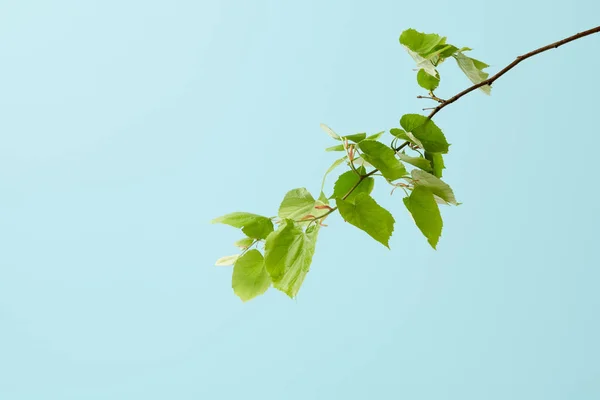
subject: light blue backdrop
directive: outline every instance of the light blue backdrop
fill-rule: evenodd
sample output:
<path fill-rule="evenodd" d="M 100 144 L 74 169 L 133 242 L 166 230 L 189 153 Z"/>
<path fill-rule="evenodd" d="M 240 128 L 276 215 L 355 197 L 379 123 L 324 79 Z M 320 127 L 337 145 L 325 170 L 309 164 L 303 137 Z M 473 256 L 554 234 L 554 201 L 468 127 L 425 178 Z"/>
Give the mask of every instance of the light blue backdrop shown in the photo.
<path fill-rule="evenodd" d="M 526 62 L 498 81 L 490 98 L 475 92 L 435 117 L 452 144 L 446 175 L 463 206 L 444 209 L 445 229 L 437 253 L 430 249 L 410 220 L 398 196 L 386 196 L 388 188 L 378 187 L 381 203 L 397 214 L 397 224 L 390 251 L 335 217 L 321 234 L 313 267 L 296 301 L 274 291 L 245 305 L 230 291 L 230 269 L 211 266 L 218 257 L 236 252 L 230 244 L 240 236 L 233 228 L 208 224 L 213 217 L 238 209 L 272 215 L 286 191 L 299 186 L 317 192 L 322 174 L 335 156 L 322 150 L 333 143 L 318 127 L 323 121 L 342 134 L 396 128 L 400 115 L 426 107 L 412 73 L 413 63 L 398 44 L 399 33 L 407 28 L 443 33 L 453 44 L 474 47 L 473 56 L 489 63 L 496 72 L 517 55 L 600 23 L 598 1 L 367 1 L 48 1 L 2 0 L 0 12 L 0 399 L 461 399 L 600 399 L 600 356 L 598 223 L 598 82 L 600 35 L 584 39 Z M 469 84 L 453 64 L 444 65 L 440 95 L 450 96 Z"/>

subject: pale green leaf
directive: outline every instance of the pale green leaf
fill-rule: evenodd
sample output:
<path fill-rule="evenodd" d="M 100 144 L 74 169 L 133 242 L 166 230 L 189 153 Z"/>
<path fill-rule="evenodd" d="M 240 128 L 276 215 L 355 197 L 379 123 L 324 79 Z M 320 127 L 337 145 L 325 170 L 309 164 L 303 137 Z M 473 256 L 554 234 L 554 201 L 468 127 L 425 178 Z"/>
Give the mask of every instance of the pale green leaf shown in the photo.
<path fill-rule="evenodd" d="M 235 293 L 244 302 L 252 299 L 264 293 L 269 287 L 271 283 L 271 279 L 266 270 L 263 256 L 258 250 L 254 249 L 247 252 L 236 261 L 234 266 L 232 278 L 232 287 Z"/>
<path fill-rule="evenodd" d="M 332 146 L 325 149 L 325 151 L 329 152 L 334 151 L 345 151 L 345 149 L 343 145 L 335 145 L 337 146 Z"/>
<path fill-rule="evenodd" d="M 272 280 L 274 287 L 282 291 L 292 298 L 296 296 L 309 269 L 314 254 L 316 241 L 319 228 L 319 224 L 312 224 L 305 233 L 300 226 L 287 218 L 275 232 L 268 237 L 265 246 L 265 266 Z"/>
<path fill-rule="evenodd" d="M 347 158 L 347 156 L 345 156 L 333 162 L 333 163 L 328 169 L 325 173 L 322 180 L 321 192 L 322 192 L 325 184 L 326 178 L 330 172 L 331 172 L 337 167 L 343 163 Z"/>
<path fill-rule="evenodd" d="M 234 247 L 235 246 L 245 250 L 246 249 L 250 246 L 251 246 L 254 241 L 255 240 L 249 237 L 244 238 L 240 239 L 234 243 Z"/>
<path fill-rule="evenodd" d="M 466 56 L 462 53 L 458 52 L 453 56 L 457 62 L 457 63 L 460 68 L 469 79 L 472 83 L 477 84 L 487 79 L 489 75 L 488 73 L 483 71 L 482 69 L 487 67 L 487 64 L 483 63 L 479 61 Z M 479 88 L 485 93 L 489 95 L 491 91 L 491 86 L 485 85 Z"/>
<path fill-rule="evenodd" d="M 382 131 L 371 135 L 365 138 L 368 140 L 378 140 L 385 132 L 386 131 Z"/>
<path fill-rule="evenodd" d="M 315 204 L 315 200 L 306 188 L 298 188 L 289 191 L 285 196 L 279 208 L 278 215 L 281 218 L 300 219 L 310 213 Z"/>
<path fill-rule="evenodd" d="M 451 187 L 440 179 L 435 176 L 424 171 L 415 169 L 411 171 L 413 182 L 415 187 L 421 186 L 426 188 L 434 194 L 438 196 L 448 203 L 455 205 L 458 205 Z"/>
<path fill-rule="evenodd" d="M 412 133 L 426 151 L 444 153 L 448 152 L 449 145 L 442 131 L 433 121 L 422 115 L 416 114 L 407 114 L 401 117 L 400 123 L 406 132 Z"/>
<path fill-rule="evenodd" d="M 329 204 L 329 200 L 323 191 L 321 191 L 319 196 L 318 200 L 324 204 Z"/>
<path fill-rule="evenodd" d="M 438 86 L 440 82 L 439 75 L 433 76 L 428 73 L 424 70 L 420 69 L 417 74 L 417 81 L 420 86 L 425 89 L 431 91 L 435 90 Z"/>
<path fill-rule="evenodd" d="M 236 261 L 238 259 L 239 255 L 233 255 L 229 256 L 225 256 L 220 258 L 215 262 L 215 266 L 229 266 L 233 265 Z"/>
<path fill-rule="evenodd" d="M 365 193 L 360 193 L 352 200 L 343 200 L 339 198 L 336 200 L 339 212 L 345 221 L 364 231 L 377 241 L 389 248 L 389 239 L 392 234 L 395 222 L 393 216 L 385 209 L 377 204 L 374 199 Z"/>
<path fill-rule="evenodd" d="M 344 138 L 354 142 L 357 143 L 365 139 L 366 137 L 366 133 L 356 133 L 358 134 L 347 135 L 342 138 Z"/>
<path fill-rule="evenodd" d="M 443 173 L 443 169 L 445 169 L 445 167 L 442 154 L 440 153 L 436 153 L 424 152 L 426 153 L 424 155 L 426 159 L 430 161 L 433 168 L 433 170 L 427 172 L 432 172 L 436 177 L 441 178 Z"/>
<path fill-rule="evenodd" d="M 395 152 L 389 147 L 380 142 L 371 140 L 364 140 L 358 145 L 362 153 L 362 157 L 376 168 L 380 170 L 381 174 L 388 180 L 393 181 L 400 178 L 406 174 L 406 169 L 398 160 L 395 156 Z"/>
<path fill-rule="evenodd" d="M 320 126 L 329 136 L 336 140 L 341 140 L 340 136 L 335 133 L 332 129 L 325 124 L 321 123 Z"/>
<path fill-rule="evenodd" d="M 427 188 L 420 186 L 415 187 L 410 196 L 403 199 L 405 205 L 411 214 L 415 223 L 427 239 L 430 245 L 435 249 L 441 234 L 443 224 L 438 205 L 435 200 L 432 192 Z"/>
<path fill-rule="evenodd" d="M 424 58 L 417 53 L 410 50 L 410 49 L 406 48 L 407 51 L 416 63 L 417 69 L 422 69 L 426 71 L 428 73 L 434 77 L 437 73 L 435 66 L 432 62 L 432 61 L 426 58 Z"/>
<path fill-rule="evenodd" d="M 269 233 L 273 231 L 273 224 L 270 218 L 250 213 L 242 212 L 235 212 L 217 218 L 210 221 L 213 223 L 223 223 L 237 228 L 241 228 L 244 233 L 248 236 L 255 239 L 265 239 Z"/>
<path fill-rule="evenodd" d="M 340 175 L 334 185 L 334 190 L 333 195 L 329 198 L 341 198 L 347 195 L 354 186 L 355 188 L 347 198 L 347 200 L 351 200 L 360 193 L 370 194 L 374 187 L 374 179 L 371 177 L 365 178 L 359 183 L 360 178 L 354 171 L 350 170 Z M 364 174 L 364 168 L 362 168 L 358 171 Z"/>
<path fill-rule="evenodd" d="M 431 172 L 432 170 L 431 162 L 425 158 L 418 156 L 420 157 L 413 157 L 409 156 L 404 153 L 397 153 L 397 154 L 401 161 L 412 165 L 428 172 Z"/>

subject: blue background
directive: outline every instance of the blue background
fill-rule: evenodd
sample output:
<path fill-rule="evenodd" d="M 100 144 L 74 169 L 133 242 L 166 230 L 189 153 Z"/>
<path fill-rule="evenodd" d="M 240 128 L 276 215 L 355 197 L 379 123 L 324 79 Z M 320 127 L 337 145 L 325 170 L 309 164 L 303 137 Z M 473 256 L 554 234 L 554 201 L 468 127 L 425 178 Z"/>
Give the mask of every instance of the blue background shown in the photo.
<path fill-rule="evenodd" d="M 230 290 L 230 268 L 212 266 L 217 258 L 236 252 L 231 243 L 241 236 L 234 228 L 208 224 L 211 218 L 236 210 L 273 215 L 286 191 L 301 186 L 317 193 L 322 174 L 336 156 L 322 149 L 335 143 L 318 128 L 322 121 L 341 134 L 397 128 L 400 115 L 431 105 L 419 99 L 412 61 L 398 43 L 399 32 L 410 27 L 447 36 L 450 43 L 474 48 L 473 56 L 489 63 L 494 73 L 522 53 L 597 25 L 600 11 L 597 0 L 561 2 L 510 0 L 499 2 L 431 0 L 427 2 L 373 1 L 65 1 L 1 0 L 0 9 L 0 399 L 600 399 L 600 341 L 597 234 L 600 217 L 597 180 L 599 36 L 589 37 L 526 61 L 497 82 L 490 98 L 477 91 L 435 116 L 452 144 L 445 175 L 463 206 L 443 209 L 446 226 L 437 252 L 430 249 L 404 209 L 400 194 L 388 197 L 389 189 L 380 184 L 375 193 L 398 220 L 390 251 L 335 216 L 322 231 L 312 269 L 295 301 L 272 289 L 267 294 L 244 305 Z M 470 84 L 451 61 L 443 65 L 440 95 L 448 97 Z"/>

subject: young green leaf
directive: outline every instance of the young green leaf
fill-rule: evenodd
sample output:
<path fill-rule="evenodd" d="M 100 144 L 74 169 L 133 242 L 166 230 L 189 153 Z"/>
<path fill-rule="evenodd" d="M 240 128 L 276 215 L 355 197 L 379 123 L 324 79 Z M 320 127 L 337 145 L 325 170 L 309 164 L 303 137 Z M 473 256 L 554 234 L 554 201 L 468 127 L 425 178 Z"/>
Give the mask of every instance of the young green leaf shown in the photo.
<path fill-rule="evenodd" d="M 329 200 L 323 191 L 321 191 L 319 196 L 318 201 L 323 202 L 321 203 L 329 205 Z"/>
<path fill-rule="evenodd" d="M 430 59 L 422 57 L 417 53 L 407 48 L 406 50 L 416 63 L 417 69 L 422 69 L 431 75 L 434 76 L 437 74 L 436 67 Z"/>
<path fill-rule="evenodd" d="M 435 177 L 441 178 L 442 176 L 443 169 L 445 169 L 445 167 L 442 154 L 441 153 L 437 153 L 425 152 L 424 155 L 426 159 L 430 161 L 433 169 L 433 171 L 429 171 L 427 172 L 432 172 Z"/>
<path fill-rule="evenodd" d="M 389 147 L 380 142 L 371 140 L 364 140 L 358 145 L 362 153 L 362 157 L 376 168 L 380 170 L 381 174 L 388 180 L 393 181 L 400 178 L 406 174 L 406 169 L 398 160 L 395 156 L 395 152 Z"/>
<path fill-rule="evenodd" d="M 386 131 L 382 131 L 371 135 L 365 138 L 368 140 L 378 140 L 385 132 Z"/>
<path fill-rule="evenodd" d="M 433 193 L 448 203 L 455 205 L 458 205 L 453 192 L 449 185 L 444 182 L 440 179 L 435 176 L 424 171 L 418 170 L 411 170 L 413 181 L 415 187 L 425 187 Z"/>
<path fill-rule="evenodd" d="M 423 56 L 430 52 L 438 45 L 445 43 L 446 38 L 435 34 L 427 34 L 419 32 L 413 29 L 408 29 L 403 31 L 399 39 L 400 43 L 409 49 Z"/>
<path fill-rule="evenodd" d="M 332 146 L 325 149 L 325 151 L 329 152 L 334 151 L 345 151 L 345 149 L 343 145 L 335 145 L 337 146 Z"/>
<path fill-rule="evenodd" d="M 469 79 L 472 83 L 476 84 L 481 82 L 487 79 L 489 75 L 488 73 L 483 71 L 488 65 L 479 61 L 466 56 L 463 53 L 459 52 L 453 56 L 457 62 L 457 63 L 460 68 Z M 485 85 L 479 88 L 485 93 L 489 95 L 491 92 L 491 86 Z"/>
<path fill-rule="evenodd" d="M 443 224 L 439 209 L 432 192 L 427 188 L 420 186 L 415 187 L 410 196 L 403 199 L 405 205 L 411 214 L 415 223 L 427 239 L 430 245 L 435 249 L 442 231 Z"/>
<path fill-rule="evenodd" d="M 365 193 L 359 193 L 352 201 L 339 198 L 336 200 L 339 212 L 345 221 L 364 231 L 380 243 L 389 248 L 389 239 L 392 234 L 394 227 L 394 218 L 388 211 L 376 203 L 375 200 Z"/>
<path fill-rule="evenodd" d="M 233 265 L 236 261 L 238 259 L 239 255 L 233 255 L 229 256 L 225 256 L 220 258 L 215 262 L 215 266 L 229 266 Z"/>
<path fill-rule="evenodd" d="M 422 145 L 425 150 L 431 152 L 447 153 L 448 151 L 449 145 L 442 131 L 433 121 L 422 115 L 416 114 L 407 114 L 401 117 L 400 124 L 407 132 L 411 132 L 414 136 Z"/>
<path fill-rule="evenodd" d="M 347 135 L 343 137 L 343 138 L 347 139 L 356 143 L 358 143 L 366 138 L 366 133 L 356 133 L 358 134 Z"/>
<path fill-rule="evenodd" d="M 325 173 L 322 180 L 321 192 L 322 194 L 323 190 L 325 184 L 326 178 L 330 172 L 331 172 L 338 166 L 344 162 L 347 158 L 347 156 L 346 156 L 334 161 L 334 162 L 328 169 Z"/>
<path fill-rule="evenodd" d="M 425 89 L 431 91 L 435 90 L 438 86 L 440 82 L 439 73 L 437 76 L 433 76 L 428 73 L 424 70 L 420 69 L 417 74 L 417 81 L 420 86 Z"/>
<path fill-rule="evenodd" d="M 432 172 L 432 169 L 431 162 L 425 158 L 421 157 L 413 157 L 409 156 L 404 153 L 397 153 L 398 157 L 404 162 L 412 165 L 428 172 Z"/>
<path fill-rule="evenodd" d="M 286 219 L 275 232 L 267 238 L 265 246 L 265 266 L 272 280 L 274 287 L 282 291 L 292 298 L 296 296 L 310 267 L 311 262 L 315 251 L 315 246 L 319 228 L 319 224 L 312 224 L 305 233 L 300 226 L 292 220 Z"/>
<path fill-rule="evenodd" d="M 244 302 L 250 300 L 259 295 L 263 294 L 269 287 L 271 283 L 270 277 L 266 270 L 263 256 L 258 250 L 254 249 L 247 252 L 236 261 L 234 266 L 232 278 L 232 287 L 235 293 Z"/>
<path fill-rule="evenodd" d="M 354 186 L 355 188 L 347 198 L 347 200 L 351 200 L 360 193 L 370 194 L 374 187 L 374 179 L 371 177 L 365 178 L 359 183 L 360 178 L 354 171 L 350 170 L 340 175 L 334 185 L 334 190 L 333 194 L 330 198 L 332 199 L 337 198 L 341 198 L 347 195 Z M 358 172 L 364 174 L 364 168 L 360 168 Z"/>
<path fill-rule="evenodd" d="M 273 223 L 269 218 L 251 213 L 241 212 L 235 212 L 222 216 L 212 220 L 211 223 L 223 223 L 237 228 L 241 228 L 242 230 L 248 237 L 256 239 L 265 239 L 273 230 Z"/>
<path fill-rule="evenodd" d="M 315 200 L 306 188 L 297 188 L 289 191 L 285 196 L 279 208 L 278 215 L 281 218 L 300 219 L 310 213 L 315 204 Z"/>
<path fill-rule="evenodd" d="M 340 141 L 341 139 L 341 137 L 335 133 L 332 129 L 325 124 L 321 123 L 320 126 L 329 136 L 336 140 Z"/>
<path fill-rule="evenodd" d="M 392 128 L 390 131 L 390 133 L 394 136 L 398 138 L 406 141 L 410 141 L 411 140 L 405 131 L 401 129 L 397 128 Z"/>
<path fill-rule="evenodd" d="M 254 241 L 255 240 L 249 237 L 244 238 L 240 239 L 234 243 L 234 246 L 238 247 L 244 250 L 251 246 Z"/>

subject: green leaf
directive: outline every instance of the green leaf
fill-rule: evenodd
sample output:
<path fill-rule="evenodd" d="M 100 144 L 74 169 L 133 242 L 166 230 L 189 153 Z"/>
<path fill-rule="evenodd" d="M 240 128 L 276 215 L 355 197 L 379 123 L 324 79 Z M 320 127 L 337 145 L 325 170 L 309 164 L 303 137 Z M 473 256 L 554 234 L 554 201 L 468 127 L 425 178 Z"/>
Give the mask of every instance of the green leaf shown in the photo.
<path fill-rule="evenodd" d="M 325 124 L 321 123 L 320 126 L 329 136 L 336 140 L 340 141 L 341 139 L 342 138 L 338 135 L 330 128 Z"/>
<path fill-rule="evenodd" d="M 325 149 L 325 151 L 329 152 L 332 151 L 345 151 L 345 149 L 343 145 L 335 145 L 337 146 L 332 146 Z"/>
<path fill-rule="evenodd" d="M 297 188 L 289 191 L 285 196 L 279 208 L 278 215 L 281 218 L 300 219 L 310 213 L 315 204 L 315 200 L 306 188 Z"/>
<path fill-rule="evenodd" d="M 328 169 L 325 173 L 322 180 L 321 192 L 323 192 L 323 189 L 325 184 L 326 178 L 330 172 L 331 172 L 338 166 L 344 162 L 347 158 L 347 156 L 345 156 L 333 162 L 333 163 Z"/>
<path fill-rule="evenodd" d="M 238 247 L 245 250 L 246 249 L 251 246 L 254 241 L 255 240 L 249 237 L 247 237 L 239 240 L 234 243 L 234 246 Z"/>
<path fill-rule="evenodd" d="M 236 261 L 238 259 L 239 255 L 233 255 L 229 256 L 225 256 L 220 258 L 215 262 L 215 266 L 229 266 L 233 265 Z"/>
<path fill-rule="evenodd" d="M 270 218 L 250 213 L 242 212 L 234 212 L 217 218 L 210 221 L 213 223 L 223 223 L 237 228 L 241 228 L 244 233 L 248 236 L 255 239 L 265 239 L 273 230 L 273 224 Z"/>
<path fill-rule="evenodd" d="M 421 157 L 413 157 L 409 156 L 404 153 L 397 153 L 398 156 L 402 161 L 412 165 L 428 172 L 431 172 L 432 170 L 431 162 L 425 158 Z"/>
<path fill-rule="evenodd" d="M 312 224 L 305 233 L 300 226 L 287 218 L 275 232 L 268 237 L 265 246 L 265 266 L 273 282 L 273 286 L 282 291 L 292 298 L 296 296 L 309 269 L 314 253 L 319 228 L 319 224 Z"/>
<path fill-rule="evenodd" d="M 430 161 L 433 168 L 433 171 L 429 171 L 427 172 L 432 172 L 436 177 L 441 178 L 442 176 L 442 172 L 445 167 L 442 154 L 441 153 L 437 153 L 425 152 L 424 156 L 425 156 L 426 159 Z"/>
<path fill-rule="evenodd" d="M 383 131 L 376 133 L 365 138 L 368 140 L 378 140 L 385 132 L 386 131 Z"/>
<path fill-rule="evenodd" d="M 329 200 L 323 191 L 321 191 L 319 196 L 318 201 L 322 202 L 324 204 L 329 204 Z"/>
<path fill-rule="evenodd" d="M 398 160 L 395 156 L 395 152 L 389 147 L 380 142 L 371 140 L 364 140 L 358 145 L 362 153 L 362 157 L 380 171 L 385 178 L 391 181 L 393 181 L 400 178 L 406 174 L 406 169 Z"/>
<path fill-rule="evenodd" d="M 356 133 L 358 134 L 347 135 L 343 137 L 343 138 L 347 139 L 356 143 L 358 143 L 366 138 L 366 133 Z"/>
<path fill-rule="evenodd" d="M 232 287 L 235 293 L 244 302 L 252 299 L 264 293 L 269 287 L 271 283 L 270 277 L 266 270 L 263 256 L 258 250 L 254 249 L 247 252 L 236 261 L 234 266 L 232 278 Z"/>
<path fill-rule="evenodd" d="M 409 49 L 423 56 L 430 52 L 438 45 L 445 43 L 446 38 L 435 34 L 427 34 L 419 32 L 413 29 L 406 29 L 401 35 L 399 39 L 400 43 Z"/>
<path fill-rule="evenodd" d="M 348 194 L 349 191 L 359 182 L 360 178 L 354 171 L 350 170 L 340 175 L 334 185 L 334 194 L 329 198 L 341 198 Z M 374 180 L 371 176 L 363 179 L 347 198 L 347 200 L 351 200 L 360 193 L 370 194 L 374 187 Z M 366 174 L 365 170 L 362 167 L 357 170 L 362 174 Z"/>
<path fill-rule="evenodd" d="M 455 205 L 458 205 L 451 187 L 440 179 L 435 176 L 424 171 L 418 170 L 411 170 L 413 181 L 415 187 L 425 187 L 433 193 L 448 203 Z"/>
<path fill-rule="evenodd" d="M 374 199 L 365 193 L 361 193 L 354 197 L 354 201 L 338 199 L 336 200 L 339 212 L 345 221 L 364 231 L 380 243 L 389 248 L 389 239 L 392 234 L 394 227 L 394 218 L 387 210 L 377 204 Z"/>
<path fill-rule="evenodd" d="M 432 52 L 427 56 L 430 57 L 437 56 L 440 60 L 440 61 L 447 58 L 452 56 L 452 55 L 458 51 L 458 48 L 452 45 L 444 44 L 446 45 L 439 45 L 434 48 Z"/>
<path fill-rule="evenodd" d="M 469 79 L 472 83 L 477 84 L 487 79 L 489 74 L 481 70 L 488 66 L 488 65 L 479 61 L 466 56 L 462 53 L 458 52 L 453 56 L 457 62 L 457 63 L 460 68 Z M 489 85 L 485 85 L 479 88 L 485 93 L 489 95 L 491 91 L 491 87 Z"/>
<path fill-rule="evenodd" d="M 437 72 L 435 66 L 430 59 L 425 58 L 421 56 L 417 53 L 410 50 L 410 49 L 406 48 L 406 49 L 408 53 L 413 59 L 416 63 L 418 69 L 422 69 L 426 71 L 428 73 L 433 76 L 437 75 Z"/>
<path fill-rule="evenodd" d="M 449 145 L 442 131 L 433 121 L 422 115 L 416 114 L 407 114 L 401 117 L 400 124 L 407 132 L 411 132 L 414 136 L 422 145 L 425 150 L 431 152 L 447 153 L 448 151 Z"/>
<path fill-rule="evenodd" d="M 427 188 L 420 186 L 415 187 L 410 196 L 403 199 L 405 205 L 411 214 L 417 226 L 427 239 L 430 245 L 435 249 L 442 231 L 443 224 L 439 209 L 432 192 Z"/>
<path fill-rule="evenodd" d="M 440 81 L 439 74 L 437 76 L 433 76 L 428 73 L 424 70 L 420 69 L 417 74 L 417 81 L 420 86 L 425 89 L 431 91 L 435 90 L 438 86 Z"/>
<path fill-rule="evenodd" d="M 411 141 L 407 134 L 404 130 L 397 128 L 392 128 L 390 131 L 391 134 L 396 137 L 403 140 L 407 141 Z"/>

